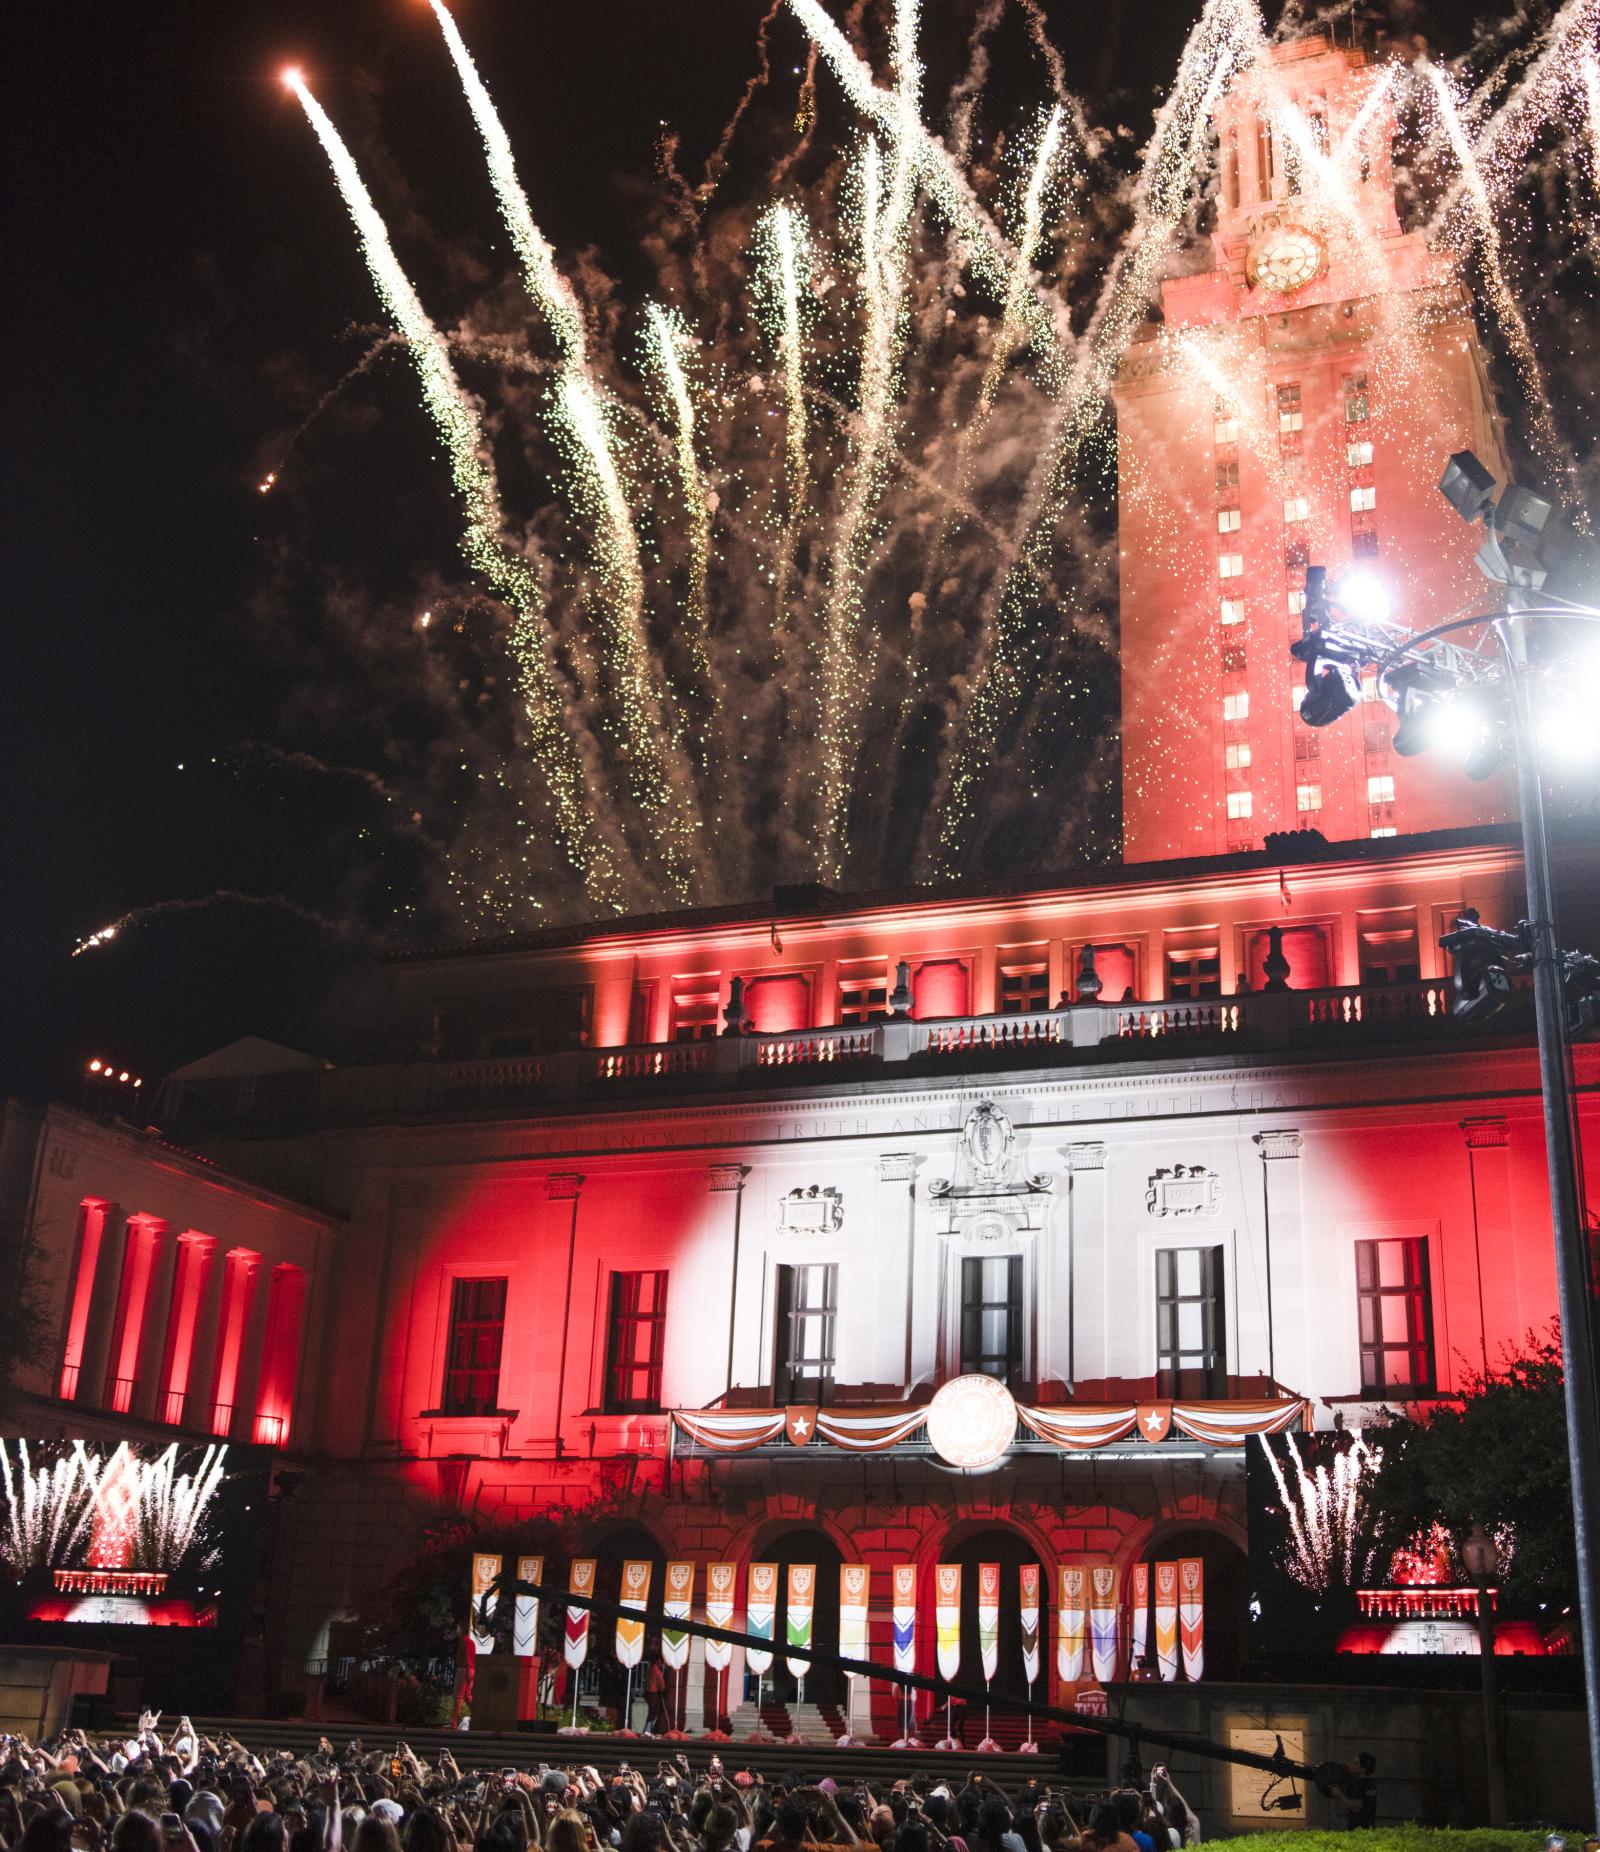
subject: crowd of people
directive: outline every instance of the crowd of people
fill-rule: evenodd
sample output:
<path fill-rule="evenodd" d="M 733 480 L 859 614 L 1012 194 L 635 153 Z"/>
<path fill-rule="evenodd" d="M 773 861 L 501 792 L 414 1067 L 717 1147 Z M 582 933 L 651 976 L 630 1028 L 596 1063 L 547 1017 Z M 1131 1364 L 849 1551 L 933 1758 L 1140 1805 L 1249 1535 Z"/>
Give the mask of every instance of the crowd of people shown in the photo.
<path fill-rule="evenodd" d="M 1200 1839 L 1200 1822 L 1162 1767 L 1143 1789 L 1130 1787 L 1087 1800 L 1033 1779 L 1008 1792 L 981 1770 L 954 1778 L 925 1773 L 882 1787 L 844 1777 L 726 1772 L 717 1757 L 698 1773 L 681 1753 L 655 1763 L 653 1772 L 621 1765 L 607 1777 L 587 1764 L 520 1770 L 464 1767 L 448 1748 L 426 1762 L 400 1742 L 389 1752 L 352 1741 L 339 1750 L 325 1737 L 312 1752 L 255 1753 L 230 1735 L 203 1736 L 185 1716 L 163 1736 L 158 1715 L 146 1713 L 133 1735 L 96 1738 L 76 1729 L 37 1744 L 19 1736 L 0 1737 L 0 1842 L 7 1852 L 606 1852 L 967 1852 L 1173 1852 Z"/>

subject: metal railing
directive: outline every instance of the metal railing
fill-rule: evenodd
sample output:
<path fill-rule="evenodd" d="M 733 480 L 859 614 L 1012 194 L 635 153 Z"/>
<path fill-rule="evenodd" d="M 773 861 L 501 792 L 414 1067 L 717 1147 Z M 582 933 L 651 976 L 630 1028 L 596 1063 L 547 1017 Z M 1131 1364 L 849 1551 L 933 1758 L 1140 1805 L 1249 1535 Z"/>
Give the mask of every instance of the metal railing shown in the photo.
<path fill-rule="evenodd" d="M 1405 1040 L 1430 1045 L 1452 1035 L 1485 1033 L 1481 1026 L 1456 1022 L 1446 981 L 1429 980 L 1399 984 L 1240 992 L 1226 997 L 1158 1001 L 1094 1000 L 1043 1011 L 920 1021 L 899 1017 L 876 1023 L 602 1049 L 581 1049 L 535 1057 L 393 1063 L 174 1084 L 162 1100 L 163 1124 L 173 1137 L 193 1139 L 231 1130 L 289 1130 L 312 1125 L 534 1109 L 550 1104 L 661 1088 L 738 1089 L 892 1070 L 898 1066 L 995 1068 L 1014 1058 L 1022 1065 L 1141 1059 L 1179 1042 L 1227 1053 L 1262 1053 Z M 1526 996 L 1518 996 L 1488 1034 L 1523 1033 L 1532 1029 Z"/>

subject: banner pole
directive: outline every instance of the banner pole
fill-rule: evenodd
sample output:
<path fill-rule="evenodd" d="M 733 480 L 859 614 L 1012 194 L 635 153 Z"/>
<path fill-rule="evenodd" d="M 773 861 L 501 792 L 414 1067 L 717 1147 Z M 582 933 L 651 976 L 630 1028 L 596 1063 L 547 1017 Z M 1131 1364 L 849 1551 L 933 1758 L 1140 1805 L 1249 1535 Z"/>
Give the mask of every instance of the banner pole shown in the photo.
<path fill-rule="evenodd" d="M 1030 1745 L 1033 1741 L 1032 1734 L 1032 1713 L 1030 1708 L 1027 1718 L 1027 1740 Z M 1028 1680 L 1028 1700 L 1031 1708 L 1033 1701 L 1034 1680 Z"/>
<path fill-rule="evenodd" d="M 632 1670 L 631 1666 L 626 1669 L 625 1676 L 625 1694 L 623 1712 L 622 1725 L 623 1731 L 631 1731 L 631 1686 Z"/>
<path fill-rule="evenodd" d="M 986 1677 L 985 1686 L 986 1703 L 985 1716 L 985 1741 L 991 1740 L 992 1736 L 991 1724 L 992 1719 L 991 1687 L 990 1682 Z"/>

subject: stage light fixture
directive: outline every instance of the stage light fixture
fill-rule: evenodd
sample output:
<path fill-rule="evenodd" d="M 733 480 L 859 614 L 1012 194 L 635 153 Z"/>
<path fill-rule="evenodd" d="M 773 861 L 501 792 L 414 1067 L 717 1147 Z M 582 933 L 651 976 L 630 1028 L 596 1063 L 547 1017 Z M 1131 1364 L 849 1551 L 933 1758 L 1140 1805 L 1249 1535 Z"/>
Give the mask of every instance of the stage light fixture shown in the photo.
<path fill-rule="evenodd" d="M 1503 758 L 1503 751 L 1499 739 L 1491 732 L 1485 731 L 1467 754 L 1462 766 L 1468 777 L 1480 782 L 1489 778 L 1500 768 Z"/>
<path fill-rule="evenodd" d="M 1365 570 L 1357 570 L 1346 575 L 1337 582 L 1328 595 L 1329 601 L 1358 622 L 1385 622 L 1390 618 L 1393 602 L 1389 586 L 1378 574 Z"/>
<path fill-rule="evenodd" d="M 1512 483 L 1503 492 L 1494 513 L 1493 526 L 1504 541 L 1535 548 L 1539 546 L 1553 510 L 1551 503 L 1528 488 Z"/>
<path fill-rule="evenodd" d="M 1307 691 L 1300 707 L 1300 717 L 1308 726 L 1319 727 L 1330 725 L 1354 707 L 1358 697 L 1354 676 L 1341 666 L 1331 664 L 1324 669 L 1308 672 Z"/>
<path fill-rule="evenodd" d="M 1402 696 L 1396 729 L 1392 740 L 1393 750 L 1399 755 L 1409 757 L 1418 755 L 1434 743 L 1434 704 L 1427 702 L 1413 690 L 1409 690 Z"/>
<path fill-rule="evenodd" d="M 1483 519 L 1493 505 L 1496 479 L 1470 450 L 1464 450 L 1451 455 L 1439 484 L 1440 491 L 1464 521 L 1474 523 Z"/>

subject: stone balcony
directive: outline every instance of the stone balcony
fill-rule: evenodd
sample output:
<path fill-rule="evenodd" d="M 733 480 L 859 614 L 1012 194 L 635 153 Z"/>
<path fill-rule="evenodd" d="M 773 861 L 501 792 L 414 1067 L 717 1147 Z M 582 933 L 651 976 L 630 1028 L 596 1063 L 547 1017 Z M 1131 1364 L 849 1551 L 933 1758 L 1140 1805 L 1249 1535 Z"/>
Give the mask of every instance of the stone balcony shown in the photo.
<path fill-rule="evenodd" d="M 1254 992 L 1196 1002 L 1086 1002 L 1034 1013 L 916 1021 L 909 1018 L 784 1033 L 750 1033 L 690 1042 L 575 1050 L 551 1055 L 475 1060 L 427 1059 L 167 1083 L 156 1100 L 156 1120 L 166 1135 L 184 1142 L 227 1133 L 266 1134 L 395 1120 L 527 1115 L 550 1106 L 764 1091 L 894 1080 L 925 1082 L 939 1076 L 1225 1056 L 1259 1060 L 1303 1053 L 1333 1055 L 1381 1044 L 1444 1047 L 1484 1037 L 1486 1026 L 1452 1018 L 1448 983 L 1433 981 L 1392 986 Z M 1486 1029 L 1495 1036 L 1532 1036 L 1531 999 L 1521 993 Z"/>

